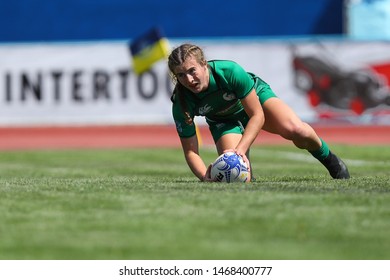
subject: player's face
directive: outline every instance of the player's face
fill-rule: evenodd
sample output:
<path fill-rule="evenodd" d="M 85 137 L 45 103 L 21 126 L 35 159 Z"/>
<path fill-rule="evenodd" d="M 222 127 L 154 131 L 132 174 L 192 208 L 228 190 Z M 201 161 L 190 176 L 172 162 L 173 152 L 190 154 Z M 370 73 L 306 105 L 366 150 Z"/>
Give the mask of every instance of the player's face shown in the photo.
<path fill-rule="evenodd" d="M 203 91 L 207 90 L 209 83 L 209 74 L 208 70 L 207 63 L 203 64 L 199 64 L 196 59 L 192 55 L 186 59 L 184 63 L 176 67 L 174 73 L 181 84 L 192 92 L 195 93 L 199 93 Z"/>

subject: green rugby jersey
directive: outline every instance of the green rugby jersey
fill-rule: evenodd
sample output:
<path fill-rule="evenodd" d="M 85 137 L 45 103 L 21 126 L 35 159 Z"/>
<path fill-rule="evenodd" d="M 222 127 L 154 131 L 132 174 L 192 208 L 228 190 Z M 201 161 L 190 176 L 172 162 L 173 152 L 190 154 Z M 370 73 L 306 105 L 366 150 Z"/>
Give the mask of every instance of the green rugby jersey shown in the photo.
<path fill-rule="evenodd" d="M 220 122 L 226 121 L 234 119 L 244 110 L 240 100 L 248 95 L 256 85 L 256 91 L 261 90 L 266 83 L 258 77 L 251 73 L 246 72 L 240 65 L 232 61 L 224 60 L 214 60 L 208 62 L 210 76 L 209 85 L 207 91 L 195 94 L 178 83 L 175 88 L 172 97 L 173 104 L 172 108 L 172 112 L 177 131 L 180 137 L 190 137 L 196 134 L 195 124 L 191 121 L 196 116 L 204 116 L 209 120 Z"/>

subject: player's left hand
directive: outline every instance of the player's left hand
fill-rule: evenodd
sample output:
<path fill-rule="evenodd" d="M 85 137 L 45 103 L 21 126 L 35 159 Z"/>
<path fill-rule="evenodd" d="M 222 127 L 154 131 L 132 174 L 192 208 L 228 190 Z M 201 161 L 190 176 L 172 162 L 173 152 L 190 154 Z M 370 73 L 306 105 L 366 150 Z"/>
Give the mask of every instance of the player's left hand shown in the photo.
<path fill-rule="evenodd" d="M 249 160 L 246 155 L 245 153 L 238 151 L 240 150 L 234 149 L 226 149 L 228 150 L 224 150 L 223 153 L 229 152 L 233 152 L 238 155 L 242 157 L 243 160 L 246 164 L 249 172 L 251 171 L 250 168 L 251 165 L 250 164 Z"/>

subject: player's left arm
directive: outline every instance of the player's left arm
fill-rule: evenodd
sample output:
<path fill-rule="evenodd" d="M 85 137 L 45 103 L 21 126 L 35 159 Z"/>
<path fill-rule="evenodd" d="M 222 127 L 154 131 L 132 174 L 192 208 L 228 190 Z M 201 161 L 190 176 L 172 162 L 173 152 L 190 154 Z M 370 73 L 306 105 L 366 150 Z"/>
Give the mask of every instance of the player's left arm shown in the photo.
<path fill-rule="evenodd" d="M 246 158 L 245 155 L 250 148 L 263 126 L 265 121 L 264 113 L 255 90 L 254 87 L 248 95 L 240 100 L 243 106 L 245 111 L 249 117 L 249 120 L 245 129 L 243 136 L 235 149 L 236 153 Z"/>

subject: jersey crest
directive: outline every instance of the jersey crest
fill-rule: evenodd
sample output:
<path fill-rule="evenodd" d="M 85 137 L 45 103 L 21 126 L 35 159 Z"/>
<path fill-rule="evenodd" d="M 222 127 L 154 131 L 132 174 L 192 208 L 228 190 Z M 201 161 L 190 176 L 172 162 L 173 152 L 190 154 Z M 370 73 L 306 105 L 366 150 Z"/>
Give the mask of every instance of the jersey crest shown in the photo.
<path fill-rule="evenodd" d="M 203 116 L 205 115 L 212 110 L 212 107 L 210 105 L 206 104 L 203 106 L 198 108 L 200 109 L 198 110 L 200 115 Z"/>
<path fill-rule="evenodd" d="M 223 94 L 223 99 L 227 101 L 230 101 L 236 99 L 236 95 L 234 93 L 230 93 L 226 92 Z"/>

